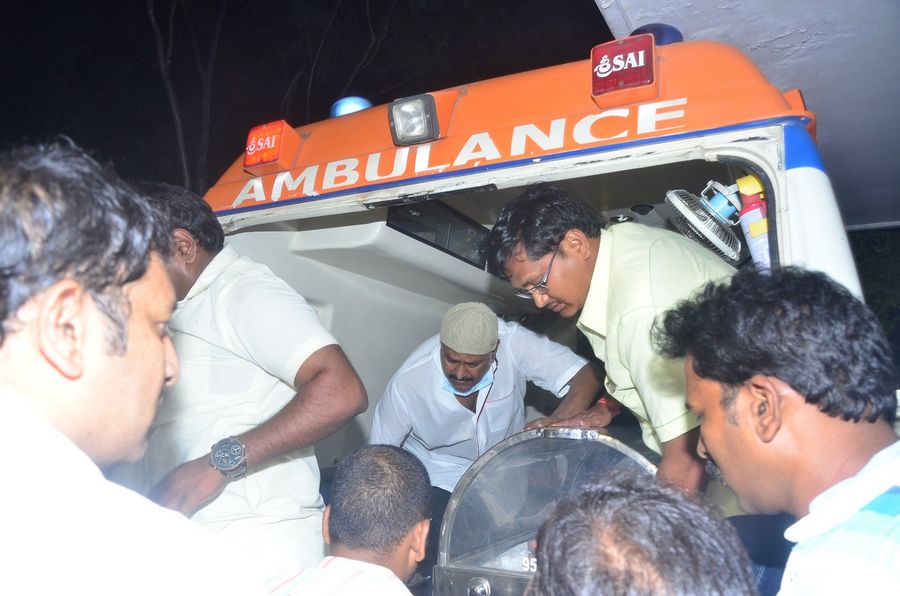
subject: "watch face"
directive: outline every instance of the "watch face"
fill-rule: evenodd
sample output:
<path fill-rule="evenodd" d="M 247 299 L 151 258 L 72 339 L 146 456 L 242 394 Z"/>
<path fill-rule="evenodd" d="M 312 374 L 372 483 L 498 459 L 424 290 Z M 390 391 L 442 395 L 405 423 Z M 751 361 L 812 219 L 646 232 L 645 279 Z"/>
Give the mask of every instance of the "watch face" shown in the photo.
<path fill-rule="evenodd" d="M 215 467 L 222 471 L 230 471 L 238 468 L 244 459 L 244 447 L 237 439 L 229 438 L 216 443 L 212 451 L 212 461 Z"/>

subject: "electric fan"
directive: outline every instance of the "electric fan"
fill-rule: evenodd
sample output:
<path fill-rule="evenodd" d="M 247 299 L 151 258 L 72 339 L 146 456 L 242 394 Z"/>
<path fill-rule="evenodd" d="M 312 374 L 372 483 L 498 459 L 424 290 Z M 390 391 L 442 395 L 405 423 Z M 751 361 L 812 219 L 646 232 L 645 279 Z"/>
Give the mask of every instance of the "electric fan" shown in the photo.
<path fill-rule="evenodd" d="M 740 238 L 730 228 L 738 223 L 736 214 L 742 206 L 736 194 L 737 186 L 728 187 L 711 180 L 699 197 L 687 191 L 679 189 L 668 191 L 665 200 L 672 212 L 672 220 L 679 232 L 709 249 L 731 265 L 737 265 L 741 250 Z M 707 193 L 715 191 L 711 197 L 707 197 Z"/>

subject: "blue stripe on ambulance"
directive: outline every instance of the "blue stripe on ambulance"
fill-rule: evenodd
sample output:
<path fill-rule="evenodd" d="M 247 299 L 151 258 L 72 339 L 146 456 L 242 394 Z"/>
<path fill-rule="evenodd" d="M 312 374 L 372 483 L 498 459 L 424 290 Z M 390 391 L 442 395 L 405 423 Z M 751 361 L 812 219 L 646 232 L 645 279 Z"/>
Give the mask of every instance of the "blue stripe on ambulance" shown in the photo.
<path fill-rule="evenodd" d="M 784 125 L 785 166 L 786 170 L 803 167 L 807 167 L 825 171 L 816 144 L 805 127 L 796 123 Z"/>

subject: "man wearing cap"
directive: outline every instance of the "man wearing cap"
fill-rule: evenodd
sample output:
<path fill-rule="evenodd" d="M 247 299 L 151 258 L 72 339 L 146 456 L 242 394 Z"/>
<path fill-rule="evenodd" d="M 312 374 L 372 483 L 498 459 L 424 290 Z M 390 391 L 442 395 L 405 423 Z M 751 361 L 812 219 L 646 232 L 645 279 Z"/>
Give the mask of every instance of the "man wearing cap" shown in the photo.
<path fill-rule="evenodd" d="M 588 408 L 600 392 L 600 375 L 593 366 L 569 349 L 514 323 L 502 321 L 485 305 L 480 303 L 463 303 L 450 308 L 443 317 L 440 332 L 417 347 L 393 376 L 375 410 L 370 443 L 399 445 L 418 457 L 427 468 L 434 490 L 432 527 L 425 566 L 434 557 L 443 511 L 457 482 L 472 463 L 495 444 L 522 429 L 525 422 L 524 399 L 528 380 L 563 399 L 551 418 L 567 418 Z"/>

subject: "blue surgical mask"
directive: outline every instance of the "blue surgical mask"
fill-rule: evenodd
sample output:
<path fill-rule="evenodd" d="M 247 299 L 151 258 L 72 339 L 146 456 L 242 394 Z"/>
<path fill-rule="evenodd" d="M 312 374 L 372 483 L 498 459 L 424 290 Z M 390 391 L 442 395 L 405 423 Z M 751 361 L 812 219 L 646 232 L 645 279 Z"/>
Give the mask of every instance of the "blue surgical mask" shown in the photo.
<path fill-rule="evenodd" d="M 442 375 L 442 389 L 443 389 L 455 395 L 459 395 L 464 397 L 469 396 L 491 385 L 494 380 L 494 373 L 495 363 L 492 363 L 488 370 L 481 380 L 466 392 L 460 392 L 453 387 L 446 375 Z"/>

